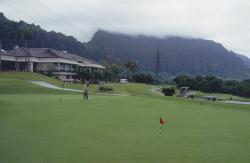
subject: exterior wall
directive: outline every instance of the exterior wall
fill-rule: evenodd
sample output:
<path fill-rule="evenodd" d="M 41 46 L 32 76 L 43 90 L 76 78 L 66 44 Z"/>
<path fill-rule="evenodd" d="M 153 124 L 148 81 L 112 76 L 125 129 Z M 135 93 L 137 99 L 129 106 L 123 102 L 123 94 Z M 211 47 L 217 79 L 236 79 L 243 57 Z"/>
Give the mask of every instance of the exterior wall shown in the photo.
<path fill-rule="evenodd" d="M 44 58 L 28 57 L 16 57 L 2 54 L 1 57 L 2 60 L 18 62 L 28 62 L 26 61 L 37 63 L 61 63 L 70 64 L 81 67 L 90 67 L 99 69 L 103 69 L 105 68 L 100 65 L 94 64 L 90 64 L 82 62 L 75 60 L 60 58 Z"/>
<path fill-rule="evenodd" d="M 29 62 L 28 65 L 28 70 L 29 72 L 33 72 L 33 64 L 34 66 L 33 62 Z"/>
<path fill-rule="evenodd" d="M 53 73 L 53 77 L 54 77 L 65 82 L 67 82 L 72 83 L 74 80 L 73 76 L 75 76 L 75 74 L 71 73 Z"/>
<path fill-rule="evenodd" d="M 62 75 L 56 75 L 57 78 L 63 81 L 65 81 L 67 79 L 66 75 L 60 74 Z"/>
<path fill-rule="evenodd" d="M 16 57 L 5 55 L 2 54 L 1 56 L 1 60 L 10 61 L 16 61 Z"/>
<path fill-rule="evenodd" d="M 9 55 L 6 55 L 2 54 L 1 56 L 1 60 L 5 62 L 5 69 L 8 71 L 27 71 L 34 72 L 32 71 L 39 72 L 53 72 L 52 75 L 57 78 L 64 81 L 70 82 L 75 78 L 76 72 L 75 74 L 76 69 L 81 68 L 79 69 L 84 70 L 88 69 L 91 73 L 92 70 L 96 70 L 102 72 L 102 69 L 105 69 L 101 65 L 89 63 L 82 61 L 68 59 L 60 58 L 48 58 L 28 57 L 17 57 Z"/>
<path fill-rule="evenodd" d="M 37 63 L 36 67 L 36 71 L 39 71 L 37 72 L 42 71 L 46 72 L 49 71 L 53 71 L 54 70 L 54 66 L 53 68 L 54 64 L 52 63 Z"/>
<path fill-rule="evenodd" d="M 53 75 L 73 75 L 71 76 L 76 75 L 76 73 L 70 72 L 53 72 Z"/>
<path fill-rule="evenodd" d="M 1 70 L 6 71 L 15 71 L 16 70 L 15 66 L 15 62 L 2 60 L 1 63 Z"/>

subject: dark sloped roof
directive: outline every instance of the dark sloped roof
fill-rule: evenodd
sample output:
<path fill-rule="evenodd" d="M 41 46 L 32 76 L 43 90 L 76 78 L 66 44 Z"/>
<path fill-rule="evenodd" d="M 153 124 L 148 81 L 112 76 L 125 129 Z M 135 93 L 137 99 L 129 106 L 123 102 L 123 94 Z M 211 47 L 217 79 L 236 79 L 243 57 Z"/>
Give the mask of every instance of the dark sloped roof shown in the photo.
<path fill-rule="evenodd" d="M 58 57 L 61 58 L 71 59 L 78 60 L 83 60 L 86 58 L 83 58 L 77 55 L 69 53 L 65 51 L 61 51 L 53 49 L 48 49 L 48 50 Z"/>
<path fill-rule="evenodd" d="M 61 51 L 53 49 L 45 48 L 18 48 L 15 50 L 10 51 L 11 54 L 18 57 L 23 57 L 27 56 L 41 58 L 62 58 L 76 60 L 83 61 L 85 61 L 95 64 L 97 63 L 93 61 L 79 56 L 71 53 L 69 53 L 65 51 Z"/>
<path fill-rule="evenodd" d="M 53 58 L 57 57 L 46 48 L 28 48 L 30 49 L 26 48 L 18 48 L 15 50 L 10 51 L 14 56 L 19 57 L 26 57 L 26 56 L 42 58 Z"/>
<path fill-rule="evenodd" d="M 1 51 L 1 55 L 13 56 L 13 54 L 5 51 Z"/>
<path fill-rule="evenodd" d="M 60 58 L 64 58 L 69 59 L 79 60 L 89 62 L 93 64 L 97 64 L 96 62 L 85 58 L 79 56 L 75 54 L 69 53 L 65 51 L 61 51 L 53 49 L 50 49 L 48 50 L 52 52 Z"/>
<path fill-rule="evenodd" d="M 11 55 L 17 57 L 28 57 L 45 58 L 61 58 L 73 60 L 78 61 L 83 64 L 88 65 L 94 65 L 98 67 L 103 67 L 97 63 L 96 62 L 79 56 L 71 53 L 69 53 L 65 51 L 61 51 L 53 49 L 45 48 L 18 48 L 16 49 L 6 53 L 6 55 Z"/>

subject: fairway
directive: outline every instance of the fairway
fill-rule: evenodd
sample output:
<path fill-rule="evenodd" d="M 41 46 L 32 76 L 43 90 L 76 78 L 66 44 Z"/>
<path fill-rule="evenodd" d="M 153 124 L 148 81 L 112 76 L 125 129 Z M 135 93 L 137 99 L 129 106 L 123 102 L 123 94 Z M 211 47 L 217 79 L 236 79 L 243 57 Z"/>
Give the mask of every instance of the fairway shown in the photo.
<path fill-rule="evenodd" d="M 126 162 L 169 162 L 173 163 L 192 162 L 250 162 L 250 110 L 249 106 L 224 104 L 220 103 L 206 103 L 202 106 L 199 101 L 195 101 L 172 98 L 149 96 L 101 96 L 91 95 L 89 101 L 83 101 L 81 94 L 70 94 L 66 95 L 54 94 L 41 94 L 0 94 L 0 163 L 14 163 L 18 162 L 27 163 L 54 162 L 52 163 L 81 162 L 105 162 L 109 163 Z M 164 117 L 165 122 L 161 137 L 159 134 L 159 117 Z M 58 100 L 62 96 L 62 103 Z"/>

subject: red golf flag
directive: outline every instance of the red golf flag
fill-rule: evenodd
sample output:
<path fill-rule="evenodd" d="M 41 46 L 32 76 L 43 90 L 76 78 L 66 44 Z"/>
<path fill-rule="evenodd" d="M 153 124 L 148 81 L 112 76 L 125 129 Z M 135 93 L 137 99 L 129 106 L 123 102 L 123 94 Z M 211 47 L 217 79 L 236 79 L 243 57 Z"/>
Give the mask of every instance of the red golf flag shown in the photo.
<path fill-rule="evenodd" d="M 160 125 L 163 125 L 165 122 L 164 121 L 160 116 Z"/>

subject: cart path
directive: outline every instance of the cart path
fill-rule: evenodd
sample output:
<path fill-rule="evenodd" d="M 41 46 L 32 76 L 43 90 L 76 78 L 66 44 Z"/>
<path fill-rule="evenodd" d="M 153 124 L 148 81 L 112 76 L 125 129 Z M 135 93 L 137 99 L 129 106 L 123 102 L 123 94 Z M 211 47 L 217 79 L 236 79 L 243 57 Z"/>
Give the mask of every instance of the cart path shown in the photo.
<path fill-rule="evenodd" d="M 42 81 L 28 81 L 31 83 L 47 88 L 52 89 L 67 91 L 76 92 L 83 92 L 83 90 L 75 89 L 66 88 L 62 88 L 52 84 Z M 98 95 L 103 95 L 118 96 L 129 96 L 129 94 L 120 94 L 104 93 L 95 93 Z"/>
<path fill-rule="evenodd" d="M 160 90 L 162 89 L 158 86 L 151 86 L 150 91 L 152 94 L 161 95 L 159 96 L 163 96 L 165 95 L 158 90 Z"/>

